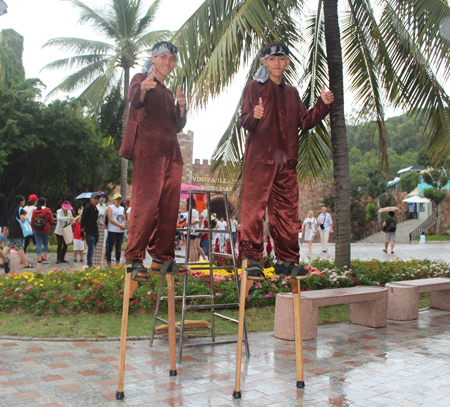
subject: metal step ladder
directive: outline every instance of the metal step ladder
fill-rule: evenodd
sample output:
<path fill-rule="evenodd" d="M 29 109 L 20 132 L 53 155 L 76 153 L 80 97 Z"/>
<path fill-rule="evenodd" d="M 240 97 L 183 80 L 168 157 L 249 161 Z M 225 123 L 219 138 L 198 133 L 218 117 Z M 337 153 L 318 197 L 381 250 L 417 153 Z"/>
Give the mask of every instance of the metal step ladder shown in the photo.
<path fill-rule="evenodd" d="M 224 344 L 237 343 L 237 340 L 227 341 L 216 341 L 215 332 L 215 317 L 238 324 L 239 321 L 219 313 L 215 310 L 226 309 L 239 308 L 239 303 L 217 304 L 214 303 L 215 296 L 213 270 L 229 270 L 234 273 L 236 282 L 237 298 L 240 299 L 240 289 L 239 278 L 234 243 L 231 246 L 231 254 L 217 253 L 213 252 L 213 248 L 212 235 L 222 233 L 231 235 L 230 220 L 227 192 L 218 190 L 182 190 L 181 193 L 189 194 L 189 216 L 185 227 L 176 229 L 177 231 L 186 233 L 186 249 L 185 256 L 177 255 L 178 258 L 184 257 L 185 263 L 192 270 L 209 270 L 210 274 L 210 294 L 206 295 L 188 295 L 187 290 L 188 274 L 184 275 L 184 279 L 183 292 L 182 296 L 175 296 L 175 300 L 182 300 L 182 313 L 180 325 L 175 327 L 179 333 L 178 363 L 181 363 L 183 348 L 217 345 Z M 192 210 L 191 202 L 194 194 L 207 195 L 208 227 L 211 228 L 211 195 L 223 195 L 225 205 L 227 229 L 222 231 L 213 229 L 198 229 L 191 226 Z M 207 310 L 211 310 L 211 325 L 207 328 L 192 328 L 192 330 L 202 330 L 209 329 L 211 332 L 211 342 L 202 342 L 191 344 L 184 344 L 184 334 L 185 330 L 184 323 L 187 310 Z M 193 262 L 189 263 L 189 250 L 191 242 L 191 233 L 198 233 L 209 233 L 209 262 Z M 168 324 L 168 321 L 158 316 L 160 304 L 162 300 L 167 300 L 167 296 L 162 296 L 162 291 L 164 279 L 161 278 L 157 299 L 151 336 L 149 346 L 152 348 L 158 322 Z M 232 265 L 228 266 L 214 266 L 214 259 L 218 257 L 232 259 Z M 195 299 L 210 299 L 210 304 L 200 305 L 188 305 L 188 301 Z M 244 342 L 246 357 L 250 356 L 246 327 L 244 322 Z"/>

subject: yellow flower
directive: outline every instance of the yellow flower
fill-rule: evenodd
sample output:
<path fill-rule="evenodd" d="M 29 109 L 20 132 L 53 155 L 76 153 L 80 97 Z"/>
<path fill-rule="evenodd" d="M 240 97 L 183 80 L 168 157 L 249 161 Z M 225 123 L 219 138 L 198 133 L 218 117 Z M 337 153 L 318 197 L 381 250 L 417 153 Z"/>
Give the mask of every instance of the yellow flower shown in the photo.
<path fill-rule="evenodd" d="M 121 275 L 121 279 L 125 278 L 124 277 L 124 275 Z"/>
<path fill-rule="evenodd" d="M 37 285 L 38 283 L 39 282 L 35 282 L 34 285 Z"/>
<path fill-rule="evenodd" d="M 0 283 L 0 286 L 3 286 L 4 283 Z"/>
<path fill-rule="evenodd" d="M 51 270 L 46 274 L 48 275 L 53 273 L 53 270 Z"/>
<path fill-rule="evenodd" d="M 44 284 L 40 284 L 41 288 L 43 285 Z"/>

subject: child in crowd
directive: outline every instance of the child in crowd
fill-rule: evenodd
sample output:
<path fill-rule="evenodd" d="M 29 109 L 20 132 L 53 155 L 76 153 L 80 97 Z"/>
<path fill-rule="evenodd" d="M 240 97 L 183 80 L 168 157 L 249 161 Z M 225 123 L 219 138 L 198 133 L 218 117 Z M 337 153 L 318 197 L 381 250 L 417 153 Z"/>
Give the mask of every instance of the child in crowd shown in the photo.
<path fill-rule="evenodd" d="M 75 219 L 75 221 L 73 225 L 73 240 L 74 250 L 73 248 L 74 256 L 74 262 L 77 262 L 77 255 L 79 254 L 80 258 L 79 262 L 84 262 L 83 256 L 84 246 L 84 240 L 81 236 L 81 228 L 80 223 L 81 219 L 81 215 L 79 214 Z"/>

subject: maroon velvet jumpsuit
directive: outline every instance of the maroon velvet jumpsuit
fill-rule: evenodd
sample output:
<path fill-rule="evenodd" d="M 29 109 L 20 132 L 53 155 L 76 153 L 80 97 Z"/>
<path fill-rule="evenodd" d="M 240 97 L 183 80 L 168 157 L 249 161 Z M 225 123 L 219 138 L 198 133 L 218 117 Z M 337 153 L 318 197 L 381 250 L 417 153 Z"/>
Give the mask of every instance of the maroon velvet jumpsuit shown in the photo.
<path fill-rule="evenodd" d="M 279 85 L 269 79 L 264 83 L 250 81 L 245 91 L 239 120 L 242 127 L 248 131 L 245 154 L 245 166 L 241 200 L 241 242 L 240 246 L 243 256 L 256 261 L 263 252 L 263 226 L 262 221 L 267 205 L 269 213 L 269 229 L 275 244 L 275 252 L 278 259 L 285 261 L 298 262 L 299 258 L 298 233 L 298 207 L 299 197 L 296 167 L 298 158 L 299 136 L 299 128 L 303 130 L 310 129 L 324 119 L 331 109 L 331 105 L 326 105 L 320 98 L 314 108 L 308 111 L 301 102 L 297 89 L 283 82 Z M 261 96 L 264 108 L 264 116 L 259 120 L 254 118 L 254 107 L 258 105 Z"/>
<path fill-rule="evenodd" d="M 133 260 L 142 261 L 145 257 L 145 248 L 154 259 L 165 261 L 171 261 L 175 258 L 174 243 L 180 196 L 180 191 L 183 162 L 176 134 L 182 130 L 186 122 L 186 117 L 181 117 L 180 109 L 175 105 L 172 93 L 163 85 L 157 81 L 157 86 L 146 93 L 144 101 L 140 102 L 141 84 L 147 76 L 144 72 L 134 76 L 131 82 L 128 94 L 130 105 L 130 113 L 124 137 L 120 151 L 121 156 L 133 161 L 133 168 L 131 210 L 129 222 L 127 248 L 124 255 L 127 260 Z"/>

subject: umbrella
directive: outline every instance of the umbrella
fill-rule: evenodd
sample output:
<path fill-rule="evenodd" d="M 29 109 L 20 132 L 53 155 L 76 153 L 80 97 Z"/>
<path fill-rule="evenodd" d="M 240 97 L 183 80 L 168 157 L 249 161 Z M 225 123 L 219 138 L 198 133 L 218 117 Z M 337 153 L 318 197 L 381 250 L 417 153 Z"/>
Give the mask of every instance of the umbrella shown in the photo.
<path fill-rule="evenodd" d="M 429 203 L 430 201 L 429 199 L 418 197 L 420 196 L 412 196 L 414 197 L 407 198 L 403 200 L 403 202 L 412 203 Z"/>
<path fill-rule="evenodd" d="M 190 190 L 201 190 L 203 189 L 198 186 L 187 184 L 182 184 L 180 189 L 181 191 Z M 181 193 L 180 196 L 181 199 L 185 199 L 189 198 L 189 194 Z M 194 199 L 196 199 L 196 197 L 194 194 Z M 206 195 L 203 197 L 206 198 Z"/>
<path fill-rule="evenodd" d="M 86 192 L 84 193 L 83 193 L 77 196 L 75 199 L 87 199 L 91 198 L 92 192 Z"/>
<path fill-rule="evenodd" d="M 383 207 L 385 208 L 381 208 L 376 212 L 379 213 L 385 213 L 393 211 L 400 210 L 398 207 Z"/>

